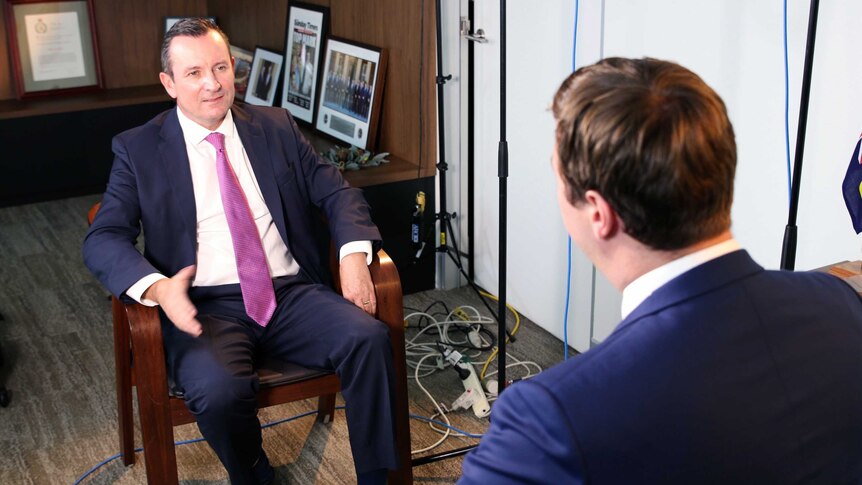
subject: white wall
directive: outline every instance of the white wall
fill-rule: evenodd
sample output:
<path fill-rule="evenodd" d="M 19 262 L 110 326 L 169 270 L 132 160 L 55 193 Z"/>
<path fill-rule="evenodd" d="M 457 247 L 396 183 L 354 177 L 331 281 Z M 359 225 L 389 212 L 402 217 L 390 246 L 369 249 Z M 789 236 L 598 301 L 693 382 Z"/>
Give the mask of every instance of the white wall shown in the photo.
<path fill-rule="evenodd" d="M 441 1 L 441 39 L 443 43 L 442 54 L 443 76 L 453 76 L 443 86 L 445 121 L 444 125 L 445 155 L 443 159 L 448 167 L 446 179 L 446 212 L 456 215 L 452 220 L 452 233 L 447 243 L 454 251 L 455 245 L 463 252 L 467 252 L 467 223 L 469 215 L 467 211 L 467 138 L 460 133 L 466 129 L 467 103 L 467 84 L 462 75 L 466 75 L 468 70 L 466 51 L 462 47 L 463 41 L 460 37 L 460 17 L 467 15 L 467 0 Z M 453 263 L 450 257 L 438 253 L 436 260 L 436 286 L 442 288 L 453 288 L 461 286 L 464 282 L 457 267 Z M 437 195 L 435 213 L 441 213 L 440 186 L 441 177 L 437 176 Z M 437 230 L 434 241 L 435 246 L 440 246 L 440 223 L 434 226 Z M 432 212 L 426 209 L 426 219 L 432 216 Z M 426 247 L 424 251 L 434 251 L 435 247 Z M 470 261 L 464 260 L 464 264 L 468 265 Z"/>
<path fill-rule="evenodd" d="M 724 98 L 736 131 L 739 155 L 732 232 L 760 263 L 771 269 L 778 267 L 788 204 L 784 132 L 784 103 L 782 1 L 744 0 L 584 0 L 580 2 L 578 66 L 596 61 L 602 54 L 632 57 L 649 56 L 677 61 L 701 75 Z M 508 1 L 508 139 L 510 148 L 508 266 L 508 299 L 521 313 L 561 337 L 566 279 L 566 236 L 557 212 L 552 174 L 549 163 L 554 127 L 548 107 L 558 84 L 571 72 L 574 1 L 557 0 Z M 851 227 L 841 196 L 840 183 L 862 125 L 859 113 L 862 106 L 862 39 L 854 35 L 862 14 L 862 1 L 837 0 L 821 4 L 800 202 L 797 269 L 809 269 L 840 260 L 860 258 L 860 244 Z M 475 236 L 477 283 L 495 292 L 498 282 L 498 215 L 497 142 L 499 138 L 499 2 L 476 2 L 476 27 L 484 28 L 491 42 L 476 49 L 476 184 Z M 580 351 L 588 347 L 593 318 L 595 337 L 602 338 L 617 324 L 619 295 L 605 284 L 594 284 L 590 262 L 574 249 L 569 338 Z M 809 1 L 788 0 L 791 121 L 791 155 L 794 149 Z"/>
<path fill-rule="evenodd" d="M 553 93 L 571 69 L 575 9 L 572 1 L 555 0 L 540 2 L 508 2 L 507 137 L 509 148 L 507 265 L 508 269 L 507 300 L 526 315 L 561 338 L 566 284 L 565 260 L 567 237 L 559 217 L 555 196 L 555 182 L 550 166 L 554 124 L 549 108 Z M 476 279 L 479 284 L 496 293 L 498 286 L 498 251 L 499 183 L 497 161 L 498 143 L 500 139 L 499 84 L 500 25 L 498 3 L 476 2 L 476 27 L 484 29 L 490 42 L 476 48 L 476 102 L 475 185 L 476 210 L 474 214 L 475 234 Z M 592 291 L 591 264 L 577 251 L 574 255 L 572 271 L 573 299 L 569 316 L 583 323 L 577 327 L 570 319 L 571 337 L 588 346 Z M 591 62 L 599 59 L 600 23 L 592 22 L 579 33 L 593 40 L 591 49 L 579 49 L 582 58 L 589 57 Z"/>

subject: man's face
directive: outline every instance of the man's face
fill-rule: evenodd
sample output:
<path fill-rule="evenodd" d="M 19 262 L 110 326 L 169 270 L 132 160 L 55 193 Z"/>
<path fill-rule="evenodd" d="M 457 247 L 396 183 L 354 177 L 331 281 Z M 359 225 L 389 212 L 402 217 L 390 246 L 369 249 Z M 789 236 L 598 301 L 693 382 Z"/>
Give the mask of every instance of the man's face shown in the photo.
<path fill-rule="evenodd" d="M 172 75 L 160 72 L 160 80 L 170 96 L 176 99 L 179 107 L 187 117 L 208 129 L 215 130 L 223 120 L 234 99 L 235 92 L 232 62 L 228 47 L 221 35 L 211 30 L 207 35 L 199 37 L 179 36 L 172 39 L 169 49 L 169 56 Z"/>

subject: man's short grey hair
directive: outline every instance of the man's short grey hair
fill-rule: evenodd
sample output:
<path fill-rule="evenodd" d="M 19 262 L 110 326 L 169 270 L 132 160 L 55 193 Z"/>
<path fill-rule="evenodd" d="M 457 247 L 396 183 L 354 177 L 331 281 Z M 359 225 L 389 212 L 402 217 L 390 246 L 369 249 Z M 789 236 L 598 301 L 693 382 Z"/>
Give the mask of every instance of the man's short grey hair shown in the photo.
<path fill-rule="evenodd" d="M 231 45 L 227 36 L 215 23 L 206 18 L 193 17 L 179 20 L 165 33 L 161 50 L 161 63 L 162 71 L 173 77 L 169 50 L 172 39 L 179 36 L 200 37 L 207 35 L 211 31 L 216 31 L 224 40 L 226 45 Z"/>

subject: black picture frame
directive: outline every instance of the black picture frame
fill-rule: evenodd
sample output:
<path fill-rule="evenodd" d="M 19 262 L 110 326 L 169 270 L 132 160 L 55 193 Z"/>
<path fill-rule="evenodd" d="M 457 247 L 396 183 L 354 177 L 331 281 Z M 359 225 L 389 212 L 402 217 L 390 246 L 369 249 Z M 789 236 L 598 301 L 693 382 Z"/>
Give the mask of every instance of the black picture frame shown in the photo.
<path fill-rule="evenodd" d="M 298 121 L 313 127 L 322 69 L 321 68 L 326 37 L 329 31 L 329 9 L 325 7 L 297 2 L 291 2 L 288 9 L 285 32 L 285 64 L 280 105 L 288 111 Z"/>
<path fill-rule="evenodd" d="M 387 50 L 337 37 L 329 37 L 327 41 L 315 127 L 316 130 L 336 139 L 364 149 L 373 150 L 375 146 L 380 113 L 382 94 L 386 76 Z"/>
<path fill-rule="evenodd" d="M 234 45 L 230 45 L 230 51 L 231 55 L 234 59 L 234 71 L 235 99 L 240 100 L 244 100 L 249 82 L 254 57 L 254 53 Z"/>
<path fill-rule="evenodd" d="M 281 53 L 269 50 L 258 46 L 255 49 L 249 81 L 244 101 L 249 104 L 264 106 L 273 106 L 282 68 L 284 57 Z"/>

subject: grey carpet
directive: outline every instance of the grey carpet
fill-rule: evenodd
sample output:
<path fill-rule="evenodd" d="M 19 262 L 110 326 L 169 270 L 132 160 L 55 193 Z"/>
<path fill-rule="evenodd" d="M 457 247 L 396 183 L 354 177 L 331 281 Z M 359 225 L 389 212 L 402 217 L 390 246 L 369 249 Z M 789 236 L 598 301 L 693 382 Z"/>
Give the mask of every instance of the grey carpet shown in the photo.
<path fill-rule="evenodd" d="M 110 309 L 107 293 L 82 265 L 79 248 L 86 229 L 86 212 L 100 197 L 88 196 L 0 209 L 0 312 L 6 319 L 0 323 L 0 344 L 5 360 L 0 379 L 12 392 L 11 406 L 0 409 L 0 484 L 70 484 L 93 467 L 118 453 Z M 263 430 L 264 446 L 277 471 L 278 483 L 325 484 L 356 483 L 343 412 L 338 410 L 335 421 L 327 425 L 316 424 L 312 415 Z M 187 485 L 227 484 L 226 474 L 207 444 L 200 442 L 177 447 L 180 482 Z M 562 343 L 525 318 L 516 342 L 509 346 L 511 354 L 523 359 L 529 357 L 546 367 L 562 360 Z M 138 464 L 127 468 L 118 460 L 111 460 L 82 482 L 92 484 L 146 484 L 143 453 L 137 453 Z M 439 299 L 451 309 L 463 304 L 481 307 L 479 299 L 467 288 L 449 291 L 432 291 L 405 296 L 405 306 L 422 309 Z M 460 474 L 461 457 L 414 468 L 415 483 L 454 483 Z M 438 401 L 450 403 L 464 390 L 454 372 L 447 369 L 422 380 Z M 268 423 L 315 409 L 316 402 L 306 401 L 261 410 L 261 422 Z M 452 425 L 475 434 L 486 430 L 489 420 L 475 418 L 470 410 L 451 414 Z M 440 437 L 423 422 L 411 419 L 412 446 L 415 450 L 433 443 Z M 434 407 L 411 380 L 409 387 L 411 413 L 430 417 Z M 451 438 L 430 453 L 463 447 L 479 440 L 467 438 Z M 194 424 L 174 428 L 176 441 L 193 439 L 200 436 Z M 517 377 L 520 370 L 512 369 L 509 377 Z M 431 311 L 443 311 L 439 303 Z M 408 328 L 408 337 L 417 330 Z"/>

